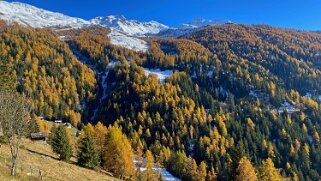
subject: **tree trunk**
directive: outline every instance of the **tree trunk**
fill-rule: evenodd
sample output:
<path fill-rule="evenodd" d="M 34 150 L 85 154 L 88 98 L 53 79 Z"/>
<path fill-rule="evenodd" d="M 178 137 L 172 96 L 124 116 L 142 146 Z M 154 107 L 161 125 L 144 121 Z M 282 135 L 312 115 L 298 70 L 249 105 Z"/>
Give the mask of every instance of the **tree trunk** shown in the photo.
<path fill-rule="evenodd" d="M 16 173 L 16 159 L 14 156 L 12 159 L 11 173 L 11 175 L 15 175 Z"/>

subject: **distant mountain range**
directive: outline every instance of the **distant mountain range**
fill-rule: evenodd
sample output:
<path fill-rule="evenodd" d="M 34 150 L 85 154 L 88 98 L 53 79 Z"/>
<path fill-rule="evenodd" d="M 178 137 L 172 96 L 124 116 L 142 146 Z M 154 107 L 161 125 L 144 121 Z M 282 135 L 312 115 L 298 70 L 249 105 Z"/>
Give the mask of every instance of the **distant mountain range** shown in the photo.
<path fill-rule="evenodd" d="M 34 28 L 49 27 L 67 27 L 78 28 L 90 25 L 90 22 L 79 18 L 75 18 L 64 15 L 60 13 L 55 13 L 26 4 L 21 3 L 17 2 L 10 3 L 5 1 L 0 1 L 0 19 L 7 21 L 10 23 L 18 23 L 22 25 L 29 26 Z"/>
<path fill-rule="evenodd" d="M 169 27 L 160 23 L 155 21 L 143 22 L 138 21 L 134 20 L 129 20 L 125 18 L 125 17 L 121 15 L 122 16 L 115 16 L 99 17 L 95 18 L 90 21 L 92 24 L 99 25 L 110 28 L 114 28 L 129 35 L 135 35 L 139 36 L 151 34 L 157 34 L 161 32 L 162 31 L 169 29 Z"/>
<path fill-rule="evenodd" d="M 18 23 L 22 25 L 29 26 L 33 28 L 49 27 L 56 28 L 77 28 L 84 27 L 92 25 L 98 25 L 109 28 L 113 29 L 129 36 L 149 36 L 172 37 L 176 37 L 184 35 L 193 32 L 197 29 L 209 25 L 217 25 L 222 24 L 229 23 L 229 21 L 221 20 L 207 20 L 199 18 L 195 19 L 190 22 L 186 24 L 181 25 L 176 28 L 167 26 L 156 21 L 142 22 L 134 20 L 130 20 L 121 15 L 122 16 L 114 16 L 98 17 L 88 21 L 78 18 L 67 16 L 63 14 L 49 11 L 26 4 L 17 2 L 12 2 L 0 1 L 0 19 L 4 20 L 10 23 Z"/>

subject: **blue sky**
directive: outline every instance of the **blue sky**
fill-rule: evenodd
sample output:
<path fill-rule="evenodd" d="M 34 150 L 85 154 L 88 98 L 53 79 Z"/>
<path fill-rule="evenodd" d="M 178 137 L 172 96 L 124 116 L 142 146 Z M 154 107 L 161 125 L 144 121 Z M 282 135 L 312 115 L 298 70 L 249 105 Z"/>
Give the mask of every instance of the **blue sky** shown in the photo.
<path fill-rule="evenodd" d="M 207 19 L 221 19 L 230 20 L 236 23 L 255 24 L 267 24 L 275 26 L 299 29 L 308 30 L 321 30 L 321 0 L 232 0 L 15 0 L 30 4 L 49 10 L 66 14 L 66 15 L 80 17 L 84 19 L 90 19 L 97 16 L 118 15 L 123 15 L 130 19 L 135 19 L 143 21 L 154 20 L 172 26 L 176 26 L 180 24 L 188 22 L 192 19 L 201 17 Z"/>

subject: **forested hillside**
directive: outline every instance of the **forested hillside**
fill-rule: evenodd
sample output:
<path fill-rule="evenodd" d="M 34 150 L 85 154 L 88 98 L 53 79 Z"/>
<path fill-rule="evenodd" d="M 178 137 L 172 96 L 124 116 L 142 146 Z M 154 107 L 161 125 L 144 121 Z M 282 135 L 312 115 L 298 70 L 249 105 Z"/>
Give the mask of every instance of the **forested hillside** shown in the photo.
<path fill-rule="evenodd" d="M 43 29 L 31 30 L 17 25 L 11 26 L 1 25 L 0 40 L 0 54 L 1 64 L 5 64 L 12 69 L 13 74 L 18 80 L 17 91 L 26 93 L 31 99 L 34 112 L 40 116 L 44 116 L 47 120 L 64 119 L 69 121 L 74 125 L 81 121 L 81 113 L 87 102 L 94 98 L 96 83 L 94 72 L 75 58 L 65 43 L 61 41 L 49 29 Z"/>
<path fill-rule="evenodd" d="M 174 175 L 184 180 L 244 180 L 248 177 L 252 180 L 282 180 L 291 178 L 293 180 L 321 180 L 321 157 L 320 132 L 321 108 L 320 103 L 321 63 L 321 35 L 316 33 L 276 28 L 264 25 L 243 25 L 229 24 L 206 27 L 188 36 L 168 39 L 152 37 L 144 38 L 151 46 L 148 52 L 139 52 L 112 45 L 107 35 L 110 29 L 95 26 L 86 28 L 58 31 L 46 29 L 30 29 L 2 24 L 0 35 L 0 61 L 11 68 L 18 81 L 17 91 L 26 93 L 30 97 L 36 115 L 43 116 L 48 120 L 61 119 L 81 128 L 80 120 L 85 124 L 90 123 L 83 129 L 89 131 L 94 139 L 97 150 L 104 150 L 100 155 L 101 166 L 123 178 L 141 178 L 139 173 L 133 173 L 132 154 L 140 157 L 146 153 L 145 157 L 164 167 Z M 129 153 L 121 163 L 129 165 L 125 175 L 118 170 L 110 168 L 109 154 L 113 145 L 127 140 L 125 133 L 130 143 L 123 147 Z M 146 68 L 165 70 L 172 70 L 173 74 L 163 82 L 155 75 L 146 76 Z M 99 124 L 95 129 L 90 124 L 103 123 L 108 129 Z M 112 140 L 98 144 L 97 140 Z"/>
<path fill-rule="evenodd" d="M 218 55 L 220 59 L 228 59 L 228 57 L 233 55 L 249 61 L 261 66 L 272 74 L 278 77 L 280 83 L 288 89 L 293 89 L 298 91 L 304 95 L 308 92 L 319 94 L 320 92 L 319 88 L 320 82 L 320 61 L 321 38 L 320 34 L 309 32 L 275 28 L 265 25 L 257 25 L 253 26 L 245 25 L 224 25 L 222 26 L 208 27 L 190 36 L 189 38 L 200 43 Z"/>

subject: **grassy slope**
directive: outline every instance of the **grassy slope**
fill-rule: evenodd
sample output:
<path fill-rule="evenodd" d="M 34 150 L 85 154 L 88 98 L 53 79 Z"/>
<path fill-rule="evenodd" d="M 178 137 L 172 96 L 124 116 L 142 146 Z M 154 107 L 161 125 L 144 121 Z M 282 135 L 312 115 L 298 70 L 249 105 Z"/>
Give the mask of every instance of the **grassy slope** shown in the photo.
<path fill-rule="evenodd" d="M 33 177 L 29 177 L 26 175 L 18 175 L 15 177 L 10 176 L 10 171 L 7 169 L 0 167 L 0 180 L 3 181 L 8 181 L 6 180 L 14 181 L 18 181 L 22 180 L 26 181 L 30 180 L 31 181 L 37 180 L 41 180 L 40 179 Z"/>
<path fill-rule="evenodd" d="M 23 147 L 20 151 L 20 155 L 18 163 L 22 163 L 30 165 L 35 168 L 41 169 L 45 171 L 45 180 L 65 180 L 63 181 L 74 180 L 116 180 L 116 179 L 106 175 L 102 173 L 97 172 L 93 170 L 83 168 L 78 166 L 74 164 L 76 162 L 70 161 L 73 163 L 68 163 L 58 160 L 57 155 L 53 154 L 49 145 L 43 145 L 38 142 L 33 142 L 29 140 L 25 139 L 23 143 Z M 9 176 L 9 172 L 1 167 L 0 170 L 0 180 L 8 180 L 9 178 L 15 180 L 25 180 L 29 178 L 21 174 L 20 177 L 14 178 L 14 179 Z M 0 155 L 10 157 L 10 150 L 8 145 L 2 145 Z M 6 171 L 8 173 L 2 173 Z M 19 172 L 19 166 L 18 169 Z"/>
<path fill-rule="evenodd" d="M 68 163 L 58 160 L 58 156 L 52 152 L 50 145 L 44 145 L 39 142 L 34 142 L 28 139 L 24 139 L 23 142 L 22 149 L 20 149 L 20 155 L 17 163 L 24 163 L 22 164 L 30 165 L 35 168 L 40 169 L 45 171 L 44 176 L 45 180 L 61 180 L 66 181 L 73 180 L 77 180 L 81 181 L 86 180 L 100 180 L 98 181 L 107 180 L 118 180 L 105 174 L 93 170 L 87 169 L 80 167 L 75 164 L 76 160 L 74 157 L 71 159 L 71 163 Z M 9 176 L 9 171 L 0 166 L 0 180 L 36 180 L 27 176 L 26 177 L 26 173 L 20 175 L 14 178 Z M 10 149 L 8 145 L 2 145 L 0 152 L 0 156 L 10 157 Z M 76 132 L 72 128 L 71 133 L 73 139 Z M 48 125 L 51 127 L 51 124 Z M 18 169 L 19 172 L 19 166 Z"/>

